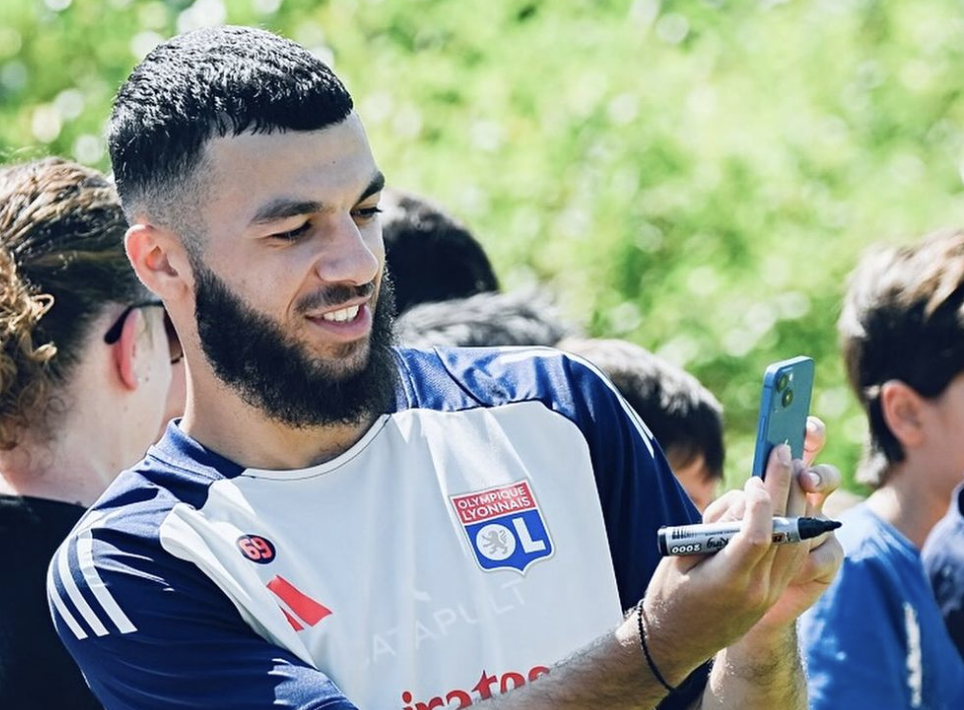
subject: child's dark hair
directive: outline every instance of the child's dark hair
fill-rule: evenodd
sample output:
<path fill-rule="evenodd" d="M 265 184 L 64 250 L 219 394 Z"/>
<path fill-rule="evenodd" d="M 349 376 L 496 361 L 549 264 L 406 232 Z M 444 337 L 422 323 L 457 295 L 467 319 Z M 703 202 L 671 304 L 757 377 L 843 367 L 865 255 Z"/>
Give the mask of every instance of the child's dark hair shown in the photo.
<path fill-rule="evenodd" d="M 387 267 L 392 276 L 398 313 L 404 313 L 416 305 L 466 298 L 477 294 L 498 291 L 499 284 L 490 261 L 481 244 L 463 224 L 429 201 L 411 194 L 398 191 L 388 190 L 385 195 L 386 209 L 383 221 L 383 228 Z"/>
<path fill-rule="evenodd" d="M 875 488 L 885 483 L 892 466 L 904 460 L 905 452 L 885 422 L 880 401 L 881 387 L 889 380 L 900 380 L 925 398 L 937 398 L 955 377 L 964 371 L 964 230 L 944 230 L 928 235 L 912 245 L 877 249 L 865 256 L 852 274 L 838 326 L 841 348 L 850 384 L 868 416 L 869 439 L 864 458 L 857 475 L 858 480 Z"/>

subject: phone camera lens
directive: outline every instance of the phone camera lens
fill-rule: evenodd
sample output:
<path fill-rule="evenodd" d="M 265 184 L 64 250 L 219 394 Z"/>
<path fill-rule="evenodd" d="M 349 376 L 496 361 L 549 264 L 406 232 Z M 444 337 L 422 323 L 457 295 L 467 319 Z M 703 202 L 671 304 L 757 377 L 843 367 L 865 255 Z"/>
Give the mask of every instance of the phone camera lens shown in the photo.
<path fill-rule="evenodd" d="M 781 400 L 784 407 L 789 407 L 793 400 L 793 389 L 786 389 L 783 393 Z"/>
<path fill-rule="evenodd" d="M 789 376 L 786 374 L 781 374 L 778 379 L 777 384 L 777 391 L 781 392 L 786 389 L 789 383 Z"/>

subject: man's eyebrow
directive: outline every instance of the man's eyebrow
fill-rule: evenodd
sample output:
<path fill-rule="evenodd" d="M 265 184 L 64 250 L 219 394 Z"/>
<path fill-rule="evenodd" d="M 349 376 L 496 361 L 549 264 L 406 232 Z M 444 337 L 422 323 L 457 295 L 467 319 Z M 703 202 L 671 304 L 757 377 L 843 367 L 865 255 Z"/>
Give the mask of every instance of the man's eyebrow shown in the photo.
<path fill-rule="evenodd" d="M 260 208 L 250 222 L 249 226 L 262 225 L 292 217 L 324 211 L 324 204 L 320 202 L 311 200 L 298 200 L 281 197 L 270 201 Z M 385 180 L 384 176 L 379 170 L 372 179 L 357 201 L 361 202 L 384 188 Z"/>
<path fill-rule="evenodd" d="M 276 198 L 261 207 L 250 221 L 250 225 L 260 225 L 296 216 L 310 214 L 321 211 L 324 207 L 320 202 L 308 200 L 297 200 L 286 198 Z"/>
<path fill-rule="evenodd" d="M 379 170 L 372 179 L 368 186 L 358 199 L 358 203 L 362 201 L 374 194 L 379 192 L 385 187 L 385 177 Z"/>

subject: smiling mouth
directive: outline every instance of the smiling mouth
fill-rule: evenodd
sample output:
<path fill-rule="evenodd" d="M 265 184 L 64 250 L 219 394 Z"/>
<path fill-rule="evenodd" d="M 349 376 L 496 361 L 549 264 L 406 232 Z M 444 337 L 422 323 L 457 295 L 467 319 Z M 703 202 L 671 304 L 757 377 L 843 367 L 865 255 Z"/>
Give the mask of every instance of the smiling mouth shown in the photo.
<path fill-rule="evenodd" d="M 360 305 L 355 305 L 325 313 L 320 316 L 321 319 L 328 322 L 347 322 L 353 320 L 357 317 L 360 310 Z"/>

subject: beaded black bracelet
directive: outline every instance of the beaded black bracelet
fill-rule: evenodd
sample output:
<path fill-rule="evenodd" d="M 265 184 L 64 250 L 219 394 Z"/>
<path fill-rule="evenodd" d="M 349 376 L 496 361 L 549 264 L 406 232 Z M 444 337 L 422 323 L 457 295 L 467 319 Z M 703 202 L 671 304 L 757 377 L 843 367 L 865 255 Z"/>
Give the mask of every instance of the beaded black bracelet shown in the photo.
<path fill-rule="evenodd" d="M 667 691 L 671 693 L 677 689 L 668 683 L 655 664 L 649 650 L 646 638 L 643 610 L 643 599 L 640 599 L 636 608 L 636 615 L 641 647 L 645 656 L 648 665 L 653 675 Z"/>

